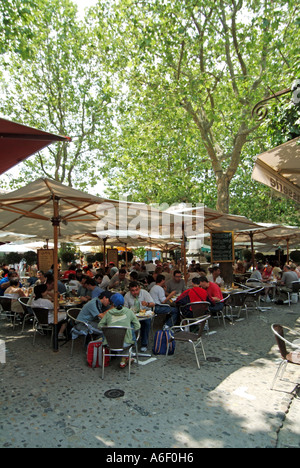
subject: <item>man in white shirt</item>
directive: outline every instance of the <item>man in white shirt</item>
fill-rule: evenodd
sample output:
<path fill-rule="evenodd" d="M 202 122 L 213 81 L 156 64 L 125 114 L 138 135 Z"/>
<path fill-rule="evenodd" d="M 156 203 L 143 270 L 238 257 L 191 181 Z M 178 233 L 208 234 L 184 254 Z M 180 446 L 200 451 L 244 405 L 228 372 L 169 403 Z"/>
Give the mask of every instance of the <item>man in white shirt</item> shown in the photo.
<path fill-rule="evenodd" d="M 221 276 L 221 271 L 219 267 L 218 266 L 214 266 L 212 269 L 212 273 L 208 275 L 207 276 L 207 280 L 208 278 L 209 282 L 213 282 L 217 284 L 220 287 L 224 286 L 224 281 L 222 277 Z"/>
<path fill-rule="evenodd" d="M 176 325 L 178 313 L 176 305 L 169 304 L 170 299 L 178 293 L 175 290 L 170 292 L 167 297 L 164 289 L 165 283 L 165 277 L 162 275 L 158 275 L 156 279 L 156 284 L 150 289 L 150 294 L 155 304 L 155 312 L 158 314 L 164 314 L 168 313 L 172 315 L 166 320 L 165 329 Z M 165 307 L 168 303 L 169 307 Z"/>
<path fill-rule="evenodd" d="M 262 273 L 264 270 L 264 265 L 262 264 L 258 264 L 257 267 L 257 269 L 252 273 L 250 278 L 247 282 L 247 286 L 254 287 L 263 286 L 263 282 Z"/>
<path fill-rule="evenodd" d="M 146 290 L 140 288 L 140 286 L 137 281 L 132 281 L 129 285 L 129 292 L 126 293 L 124 297 L 124 306 L 131 309 L 138 313 L 141 309 L 151 310 L 155 305 L 151 296 Z M 141 352 L 146 352 L 147 350 L 149 334 L 151 326 L 151 319 L 141 320 Z"/>
<path fill-rule="evenodd" d="M 109 276 L 98 273 L 97 275 L 96 273 L 95 279 L 97 283 L 100 288 L 100 289 L 105 290 L 107 289 L 109 284 L 111 280 L 109 277 Z"/>

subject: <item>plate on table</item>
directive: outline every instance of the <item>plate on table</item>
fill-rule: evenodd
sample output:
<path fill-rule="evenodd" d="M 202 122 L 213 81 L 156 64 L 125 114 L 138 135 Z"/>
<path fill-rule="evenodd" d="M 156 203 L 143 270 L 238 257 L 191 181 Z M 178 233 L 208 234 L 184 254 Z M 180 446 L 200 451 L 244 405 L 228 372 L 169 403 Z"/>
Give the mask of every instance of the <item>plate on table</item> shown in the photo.
<path fill-rule="evenodd" d="M 136 315 L 138 318 L 151 318 L 154 314 L 152 311 L 150 314 L 144 313 L 146 314 L 140 314 L 140 313 Z"/>

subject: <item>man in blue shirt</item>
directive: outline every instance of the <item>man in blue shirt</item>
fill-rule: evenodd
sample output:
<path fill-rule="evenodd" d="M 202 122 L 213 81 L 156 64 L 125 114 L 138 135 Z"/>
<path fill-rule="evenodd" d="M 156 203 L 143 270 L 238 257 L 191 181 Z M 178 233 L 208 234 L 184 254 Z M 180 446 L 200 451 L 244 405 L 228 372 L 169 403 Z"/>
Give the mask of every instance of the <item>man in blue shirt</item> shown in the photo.
<path fill-rule="evenodd" d="M 110 304 L 110 298 L 112 295 L 112 293 L 108 291 L 103 291 L 99 296 L 92 299 L 86 304 L 84 305 L 77 318 L 79 320 L 89 324 L 94 328 L 98 328 L 99 319 L 103 317 Z"/>
<path fill-rule="evenodd" d="M 91 299 L 98 298 L 102 292 L 104 292 L 104 289 L 102 289 L 97 285 L 96 281 L 92 278 L 87 277 L 85 285 L 86 289 L 91 292 Z"/>

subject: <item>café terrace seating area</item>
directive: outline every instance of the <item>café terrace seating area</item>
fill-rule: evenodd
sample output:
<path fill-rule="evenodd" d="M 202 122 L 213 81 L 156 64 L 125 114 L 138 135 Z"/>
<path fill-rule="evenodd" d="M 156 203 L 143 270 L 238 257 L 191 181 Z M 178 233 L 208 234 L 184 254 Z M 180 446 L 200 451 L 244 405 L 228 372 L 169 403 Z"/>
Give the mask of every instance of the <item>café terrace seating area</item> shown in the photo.
<path fill-rule="evenodd" d="M 59 272 L 59 325 L 66 324 L 65 330 L 58 343 L 59 348 L 71 354 L 75 359 L 85 354 L 89 341 L 102 340 L 95 326 L 77 319 L 82 308 L 92 299 L 93 291 L 97 291 L 96 298 L 104 291 L 124 296 L 130 293 L 130 287 L 134 282 L 140 290 L 147 291 L 150 295 L 156 279 L 161 274 L 166 280 L 162 286 L 166 291 L 177 286 L 174 277 L 175 273 L 178 288 L 173 297 L 165 303 L 163 314 L 156 312 L 158 304 L 153 303 L 146 311 L 140 303 L 138 309 L 131 307 L 142 326 L 144 321 L 151 322 L 147 349 L 142 348 L 139 333 L 135 353 L 135 361 L 156 357 L 153 351 L 156 331 L 165 330 L 165 324 L 170 314 L 171 307 L 176 307 L 178 315 L 173 327 L 166 327 L 170 332 L 170 346 L 173 339 L 180 346 L 193 345 L 195 360 L 188 366 L 200 369 L 199 354 L 205 359 L 205 338 L 216 339 L 219 327 L 224 327 L 230 335 L 231 326 L 237 327 L 240 321 L 248 320 L 250 315 L 270 311 L 278 296 L 279 275 L 260 282 L 251 278 L 253 270 L 233 274 L 234 281 L 230 284 L 226 284 L 220 274 L 220 270 L 213 266 L 203 267 L 196 260 L 186 267 L 186 278 L 192 278 L 189 289 L 185 283 L 184 272 L 180 272 L 180 263 L 156 260 L 156 262 L 135 261 L 128 269 L 123 263 L 119 268 L 112 262 L 106 266 L 97 262 L 93 265 L 83 265 L 79 263 L 69 266 L 68 270 Z M 49 299 L 53 301 L 53 270 L 45 274 L 32 270 L 23 276 L 14 275 L 20 283 L 15 292 L 8 294 L 5 289 L 0 297 L 0 325 L 12 327 L 14 334 L 22 334 L 32 338 L 32 342 L 28 341 L 28 346 L 35 346 L 39 340 L 48 340 L 49 350 L 53 347 L 55 328 L 49 317 L 54 312 L 46 308 L 34 307 L 34 290 L 35 284 L 51 283 L 48 289 Z M 207 301 L 188 300 L 181 301 L 180 298 L 185 291 L 198 290 L 197 279 L 204 279 L 214 283 L 222 295 L 223 299 L 214 299 L 209 296 Z M 297 279 L 293 285 L 293 292 L 287 296 L 287 302 L 283 307 L 289 307 L 299 300 L 300 283 Z M 73 330 L 79 322 L 82 326 L 78 332 Z M 89 277 L 92 287 L 87 289 L 86 282 Z M 5 271 L 1 270 L 3 277 L 0 284 L 5 280 Z M 220 305 L 219 309 L 214 311 L 215 302 Z M 240 268 L 240 262 L 234 266 L 236 271 Z M 168 346 L 163 353 L 168 356 Z M 215 269 L 217 276 L 212 274 Z M 125 272 L 121 279 L 119 275 Z M 17 298 L 17 293 L 23 295 Z"/>
<path fill-rule="evenodd" d="M 12 193 L 0 194 L 0 211 L 1 215 L 0 232 L 4 243 L 3 249 L 13 247 L 14 241 L 25 235 L 27 239 L 46 239 L 46 248 L 37 249 L 37 261 L 35 277 L 26 265 L 22 272 L 17 265 L 6 266 L 1 282 L 6 282 L 5 287 L 1 287 L 1 318 L 10 321 L 15 333 L 26 333 L 32 330 L 33 345 L 42 335 L 49 336 L 49 350 L 67 349 L 69 344 L 72 353 L 85 351 L 89 341 L 103 338 L 97 324 L 83 323 L 79 334 L 74 331 L 80 321 L 80 310 L 105 291 L 124 296 L 131 294 L 130 284 L 135 281 L 138 289 L 147 292 L 147 308 L 141 302 L 138 307 L 131 307 L 140 324 L 141 332 L 137 346 L 142 357 L 152 358 L 156 331 L 168 331 L 168 342 L 162 353 L 167 355 L 172 341 L 176 340 L 176 334 L 188 343 L 201 344 L 204 354 L 203 339 L 218 332 L 218 325 L 229 331 L 230 326 L 238 326 L 239 321 L 248 319 L 250 314 L 271 309 L 274 302 L 280 300 L 286 307 L 298 301 L 299 291 L 298 270 L 294 271 L 294 284 L 285 291 L 286 297 L 282 302 L 281 280 L 284 264 L 290 265 L 289 250 L 298 243 L 299 229 L 285 226 L 256 224 L 244 217 L 220 213 L 205 207 L 175 206 L 163 212 L 143 204 L 104 199 L 86 194 L 49 179 L 39 179 Z M 80 245 L 96 246 L 102 250 L 103 261 L 88 265 L 84 256 L 74 265 L 61 266 L 58 256 L 58 247 L 63 242 L 74 242 Z M 255 245 L 262 245 L 272 249 L 285 242 L 288 255 L 280 263 L 281 268 L 271 265 L 272 272 L 257 280 L 258 263 L 255 259 Z M 196 255 L 193 261 L 187 255 L 187 243 L 197 240 L 209 246 L 209 261 Z M 128 252 L 141 245 L 159 255 L 155 262 L 139 258 L 128 259 Z M 196 307 L 197 299 L 190 300 L 190 293 L 181 299 L 183 292 L 206 289 L 206 306 Z M 235 255 L 236 244 L 242 244 L 252 251 L 252 258 L 247 262 L 238 261 Z M 16 267 L 15 275 L 20 282 L 12 286 L 6 279 L 11 267 Z M 36 300 L 35 284 L 46 284 L 48 289 Z M 133 227 L 154 225 L 158 229 L 149 233 Z M 158 286 L 164 298 L 158 302 L 157 294 L 150 295 Z M 122 246 L 124 251 L 123 260 L 118 259 L 118 246 Z M 175 260 L 169 252 L 179 251 L 179 259 Z M 200 368 L 197 353 L 195 348 L 196 367 Z M 106 313 L 109 308 L 107 303 L 100 312 Z M 205 322 L 191 324 L 205 316 Z M 197 278 L 208 283 L 192 283 Z M 47 307 L 39 302 L 47 297 Z M 124 215 L 126 222 L 126 229 L 122 231 Z M 210 291 L 212 284 L 219 288 Z M 53 240 L 52 247 L 48 247 L 49 240 Z M 164 279 L 157 284 L 157 276 Z M 13 289 L 7 294 L 8 286 Z M 98 315 L 98 322 L 104 318 Z M 265 271 L 270 265 L 264 264 Z M 83 342 L 78 346 L 74 341 Z"/>

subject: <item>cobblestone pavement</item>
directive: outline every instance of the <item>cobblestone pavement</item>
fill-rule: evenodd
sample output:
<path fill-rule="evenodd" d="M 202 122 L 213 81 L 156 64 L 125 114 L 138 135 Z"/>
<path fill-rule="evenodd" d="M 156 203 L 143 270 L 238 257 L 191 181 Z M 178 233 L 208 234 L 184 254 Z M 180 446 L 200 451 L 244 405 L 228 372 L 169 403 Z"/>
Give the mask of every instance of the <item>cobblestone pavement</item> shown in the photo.
<path fill-rule="evenodd" d="M 201 370 L 197 369 L 192 347 L 187 344 L 177 344 L 175 355 L 167 357 L 158 355 L 156 359 L 142 358 L 139 367 L 133 364 L 131 381 L 127 381 L 127 370 L 120 370 L 118 358 L 114 358 L 105 370 L 105 379 L 101 380 L 100 369 L 87 368 L 81 339 L 75 341 L 73 358 L 70 354 L 71 343 L 64 344 L 56 354 L 51 350 L 49 336 L 36 336 L 36 346 L 32 345 L 32 332 L 29 325 L 22 334 L 4 321 L 0 320 L 0 338 L 6 342 L 6 364 L 0 364 L 0 446 L 6 448 L 26 447 L 35 448 L 71 447 L 122 448 L 168 448 L 173 449 L 261 447 L 265 448 L 300 447 L 300 394 L 299 389 L 300 375 L 298 366 L 288 366 L 284 381 L 278 380 L 274 391 L 270 390 L 279 356 L 271 328 L 272 323 L 277 322 L 300 330 L 300 304 L 289 306 L 273 306 L 271 311 L 249 313 L 249 318 L 232 324 L 227 323 L 226 329 L 216 320 L 210 320 L 210 334 L 204 336 L 203 340 L 208 360 L 204 361 L 201 352 Z M 124 396 L 117 398 L 107 398 L 104 393 L 113 389 L 123 390 Z"/>

